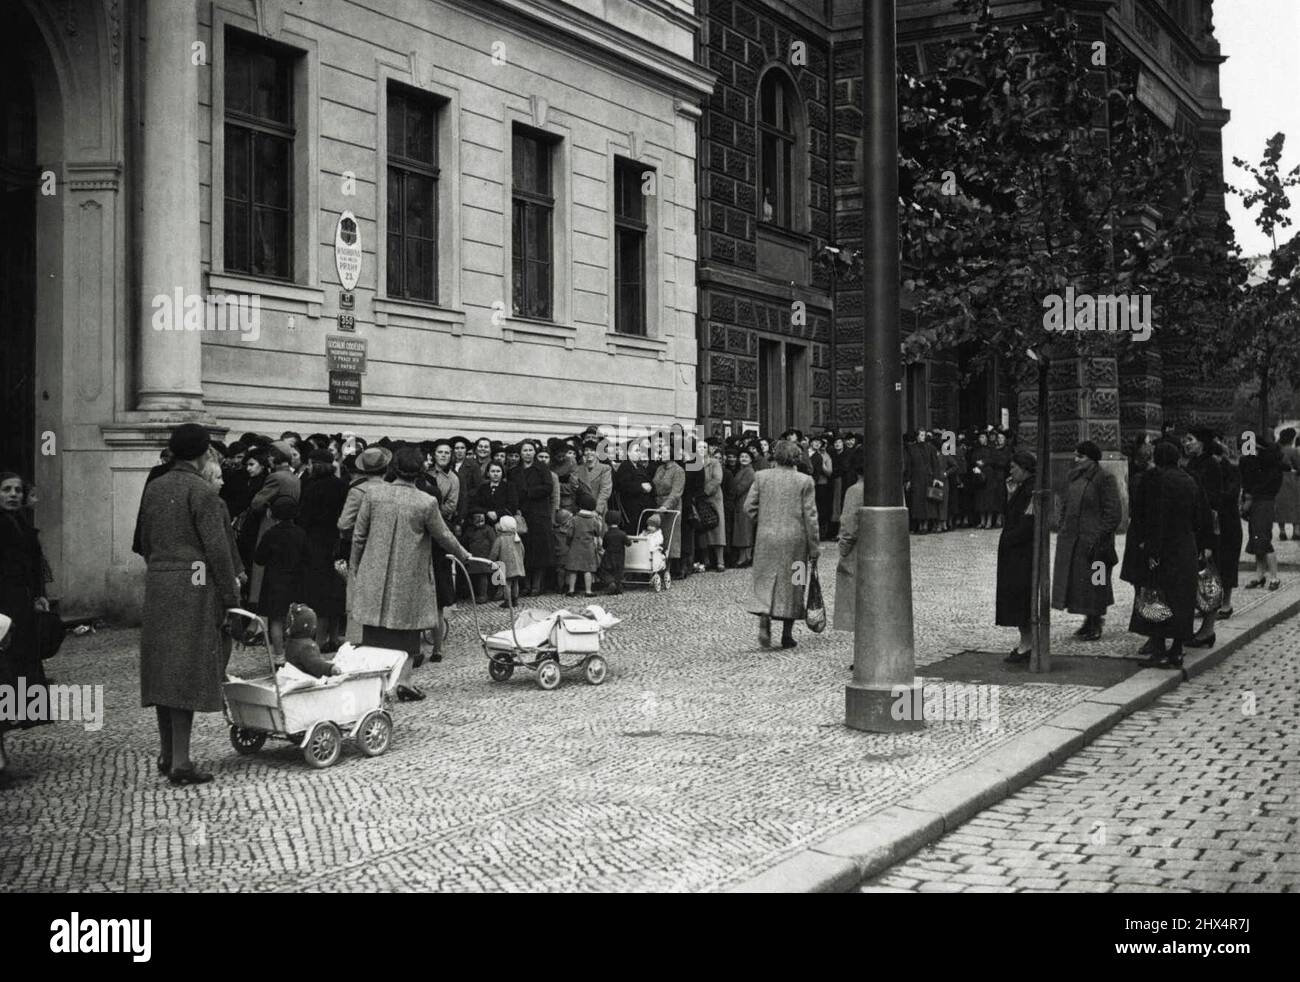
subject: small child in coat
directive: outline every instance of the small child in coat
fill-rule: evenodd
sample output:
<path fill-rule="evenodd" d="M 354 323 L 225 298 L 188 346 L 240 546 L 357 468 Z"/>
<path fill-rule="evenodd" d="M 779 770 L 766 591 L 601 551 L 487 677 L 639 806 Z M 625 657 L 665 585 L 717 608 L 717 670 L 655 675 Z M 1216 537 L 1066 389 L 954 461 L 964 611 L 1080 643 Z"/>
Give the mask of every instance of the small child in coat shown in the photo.
<path fill-rule="evenodd" d="M 643 534 L 649 548 L 652 573 L 662 573 L 667 565 L 664 550 L 664 540 L 661 528 L 661 517 L 657 514 L 650 514 L 646 519 Z"/>
<path fill-rule="evenodd" d="M 571 520 L 571 539 L 565 568 L 567 572 L 567 595 L 573 595 L 577 576 L 580 572 L 583 577 L 585 596 L 593 596 L 592 585 L 593 574 L 599 566 L 599 554 L 605 529 L 604 524 L 595 510 L 596 500 L 585 489 L 575 494 L 575 503 L 580 511 Z"/>
<path fill-rule="evenodd" d="M 335 665 L 331 656 L 322 653 L 315 639 L 317 627 L 317 616 L 311 607 L 296 602 L 289 606 L 286 629 L 287 637 L 285 644 L 287 662 L 307 674 L 317 678 L 342 674 L 342 669 Z"/>
<path fill-rule="evenodd" d="M 564 578 L 568 565 L 568 558 L 574 530 L 572 513 L 566 509 L 562 508 L 555 512 L 553 527 L 553 537 L 555 557 L 556 583 L 557 591 L 564 592 Z"/>
<path fill-rule="evenodd" d="M 278 662 L 284 662 L 285 621 L 291 604 L 301 599 L 306 565 L 307 533 L 295 521 L 298 515 L 298 502 L 289 495 L 280 495 L 271 502 L 270 511 L 275 522 L 265 533 L 257 545 L 254 558 L 264 569 L 258 600 L 259 611 L 268 621 L 270 638 Z"/>
<path fill-rule="evenodd" d="M 608 594 L 621 594 L 624 572 L 626 546 L 629 536 L 621 527 L 622 515 L 616 510 L 612 509 L 605 514 L 608 527 L 603 536 L 603 553 L 601 568 L 608 583 Z"/>
<path fill-rule="evenodd" d="M 489 560 L 496 537 L 495 529 L 487 523 L 486 514 L 482 508 L 474 508 L 468 514 L 461 536 L 461 544 L 475 557 Z M 475 598 L 478 603 L 487 600 L 489 596 L 489 575 L 484 573 L 474 573 Z"/>
<path fill-rule="evenodd" d="M 505 608 L 511 607 L 518 598 L 521 581 L 525 574 L 523 545 L 517 530 L 516 520 L 512 516 L 506 515 L 499 519 L 496 527 L 497 535 L 489 553 L 489 560 L 502 563 L 505 580 L 503 588 L 509 592 L 501 606 Z"/>

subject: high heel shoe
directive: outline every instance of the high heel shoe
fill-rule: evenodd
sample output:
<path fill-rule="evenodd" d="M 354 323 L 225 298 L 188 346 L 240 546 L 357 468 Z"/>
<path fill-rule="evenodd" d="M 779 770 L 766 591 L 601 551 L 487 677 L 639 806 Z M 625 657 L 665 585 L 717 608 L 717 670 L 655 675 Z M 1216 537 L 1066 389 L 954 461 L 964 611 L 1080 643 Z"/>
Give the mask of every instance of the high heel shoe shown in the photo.
<path fill-rule="evenodd" d="M 1008 664 L 1024 664 L 1029 662 L 1032 654 L 1032 650 L 1023 652 L 1013 649 L 1009 655 L 1003 661 Z"/>
<path fill-rule="evenodd" d="M 1192 648 L 1212 648 L 1216 642 L 1216 637 L 1214 632 L 1203 638 L 1194 638 L 1185 642 L 1183 647 Z"/>
<path fill-rule="evenodd" d="M 215 775 L 205 772 L 200 772 L 192 766 L 188 768 L 173 770 L 168 775 L 169 782 L 174 786 L 183 786 L 210 783 Z"/>

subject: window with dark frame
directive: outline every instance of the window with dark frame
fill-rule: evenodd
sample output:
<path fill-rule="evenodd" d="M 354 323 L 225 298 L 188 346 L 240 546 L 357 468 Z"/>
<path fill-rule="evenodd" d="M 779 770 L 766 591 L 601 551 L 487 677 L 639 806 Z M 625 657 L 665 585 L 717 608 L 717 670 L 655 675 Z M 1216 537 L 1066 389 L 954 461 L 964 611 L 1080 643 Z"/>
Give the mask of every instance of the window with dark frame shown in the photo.
<path fill-rule="evenodd" d="M 646 335 L 646 231 L 644 186 L 647 174 L 652 174 L 652 169 L 635 161 L 615 158 L 615 330 L 621 334 Z"/>
<path fill-rule="evenodd" d="M 793 206 L 792 166 L 796 144 L 794 125 L 794 93 L 788 79 L 779 71 L 768 71 L 761 80 L 759 97 L 760 181 L 758 192 L 760 221 L 788 229 L 792 228 Z"/>
<path fill-rule="evenodd" d="M 438 102 L 431 97 L 393 82 L 387 92 L 387 292 L 390 297 L 432 302 L 438 302 L 437 253 L 438 214 L 437 197 L 439 173 L 437 154 Z"/>
<path fill-rule="evenodd" d="M 551 319 L 553 315 L 552 294 L 552 276 L 553 254 L 552 227 L 554 204 L 551 169 L 553 141 L 535 132 L 517 126 L 512 134 L 512 293 L 514 315 L 540 319 Z"/>
<path fill-rule="evenodd" d="M 293 95 L 294 55 L 232 31 L 227 35 L 224 86 L 224 264 L 227 271 L 285 280 L 293 277 L 293 190 L 292 179 L 295 137 Z"/>

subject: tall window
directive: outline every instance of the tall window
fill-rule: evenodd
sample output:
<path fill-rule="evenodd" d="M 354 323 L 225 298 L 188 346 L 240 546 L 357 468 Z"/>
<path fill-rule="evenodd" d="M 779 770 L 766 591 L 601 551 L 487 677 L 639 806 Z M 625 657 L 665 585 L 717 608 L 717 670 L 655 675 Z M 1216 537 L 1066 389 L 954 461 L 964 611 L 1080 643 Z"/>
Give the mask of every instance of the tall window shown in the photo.
<path fill-rule="evenodd" d="M 232 32 L 227 38 L 225 74 L 225 105 L 224 248 L 226 270 L 286 280 L 292 277 L 292 169 L 294 141 L 292 81 L 294 58 Z"/>
<path fill-rule="evenodd" d="M 617 159 L 615 165 L 615 331 L 643 336 L 646 332 L 646 234 L 644 180 L 650 169 L 633 161 Z"/>
<path fill-rule="evenodd" d="M 515 129 L 513 136 L 512 294 L 514 314 L 546 320 L 552 318 L 552 224 L 554 205 L 551 171 L 552 142 L 522 129 Z"/>
<path fill-rule="evenodd" d="M 779 71 L 768 71 L 761 81 L 759 103 L 760 157 L 759 220 L 788 229 L 792 228 L 793 207 L 792 202 L 792 166 L 796 144 L 794 121 L 795 95 L 789 80 Z"/>
<path fill-rule="evenodd" d="M 437 107 L 433 100 L 397 85 L 389 85 L 387 117 L 387 286 L 388 296 L 437 302 L 437 186 L 439 175 L 437 159 Z"/>

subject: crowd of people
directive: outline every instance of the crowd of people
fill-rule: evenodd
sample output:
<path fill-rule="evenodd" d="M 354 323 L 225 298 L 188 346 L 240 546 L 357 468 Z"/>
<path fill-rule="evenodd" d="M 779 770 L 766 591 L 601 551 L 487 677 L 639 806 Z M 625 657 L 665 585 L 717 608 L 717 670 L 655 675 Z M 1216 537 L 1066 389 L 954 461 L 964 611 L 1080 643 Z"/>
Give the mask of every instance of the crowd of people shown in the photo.
<path fill-rule="evenodd" d="M 773 621 L 781 622 L 780 645 L 794 647 L 793 624 L 805 616 L 806 587 L 790 571 L 815 564 L 824 540 L 838 540 L 835 628 L 852 631 L 857 517 L 867 450 L 853 432 L 703 439 L 686 453 L 670 440 L 637 439 L 613 448 L 593 426 L 576 435 L 505 443 L 488 437 L 368 442 L 352 434 L 245 433 L 229 444 L 212 441 L 204 427 L 185 423 L 174 430 L 142 496 L 133 547 L 147 563 L 141 637 L 142 705 L 156 708 L 160 747 L 158 771 L 178 785 L 211 780 L 189 758 L 193 713 L 218 711 L 232 636 L 249 641 L 248 628 L 229 621 L 230 608 L 250 608 L 266 619 L 270 646 L 282 659 L 289 607 L 300 603 L 316 613 L 316 643 L 329 654 L 346 639 L 406 652 L 398 698 L 424 699 L 411 674 L 425 660 L 440 660 L 448 609 L 470 600 L 511 606 L 522 596 L 621 593 L 628 539 L 646 535 L 666 576 L 677 579 L 730 567 L 751 570 L 742 605 L 758 618 L 759 643 L 771 646 Z M 1152 620 L 1135 604 L 1128 630 L 1147 636 L 1148 665 L 1179 666 L 1186 647 L 1213 646 L 1215 621 L 1231 616 L 1242 542 L 1257 564 L 1246 588 L 1279 588 L 1273 529 L 1284 539 L 1300 530 L 1300 453 L 1293 428 L 1240 445 L 1201 428 L 1176 437 L 1168 426 L 1160 438 L 1133 445 L 1129 462 L 1129 530 L 1122 564 L 1114 545 L 1124 508 L 1118 483 L 1092 442 L 1079 443 L 1060 507 L 1051 605 L 1084 617 L 1078 636 L 1099 639 L 1114 596 L 1110 571 L 1169 606 L 1172 615 Z M 1035 455 L 1011 447 L 1006 433 L 991 428 L 967 435 L 920 431 L 904 436 L 902 486 L 914 533 L 1000 527 L 995 622 L 1020 631 L 1008 662 L 1030 659 Z M 41 684 L 40 615 L 51 616 L 44 588 L 52 580 L 33 520 L 34 486 L 6 471 L 0 485 L 0 683 Z M 1222 603 L 1196 617 L 1199 578 L 1211 563 L 1221 579 Z M 18 724 L 0 719 L 0 773 L 4 766 L 3 733 Z"/>

